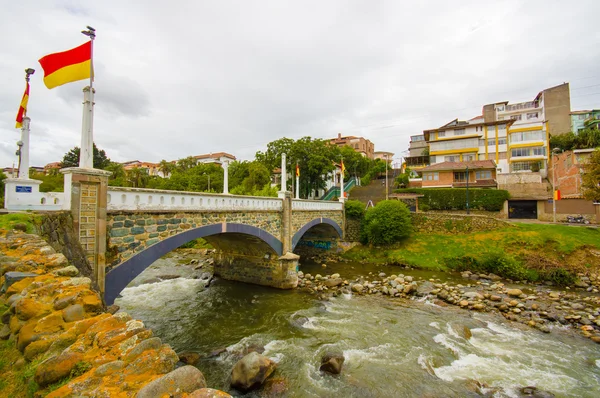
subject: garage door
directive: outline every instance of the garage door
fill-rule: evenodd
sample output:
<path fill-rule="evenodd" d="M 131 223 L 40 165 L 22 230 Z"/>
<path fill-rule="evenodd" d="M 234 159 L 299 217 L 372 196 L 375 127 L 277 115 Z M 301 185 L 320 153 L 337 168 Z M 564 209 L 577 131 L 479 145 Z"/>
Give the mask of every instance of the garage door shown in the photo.
<path fill-rule="evenodd" d="M 537 219 L 537 201 L 533 200 L 515 200 L 513 201 L 509 201 L 508 205 L 509 209 L 509 219 Z"/>

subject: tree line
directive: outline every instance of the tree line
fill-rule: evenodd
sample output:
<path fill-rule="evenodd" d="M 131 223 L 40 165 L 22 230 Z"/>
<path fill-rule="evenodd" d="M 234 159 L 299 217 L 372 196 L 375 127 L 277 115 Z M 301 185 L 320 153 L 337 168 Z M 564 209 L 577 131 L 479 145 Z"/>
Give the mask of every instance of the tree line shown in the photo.
<path fill-rule="evenodd" d="M 271 177 L 275 169 L 281 167 L 281 156 L 284 152 L 287 157 L 287 169 L 290 176 L 289 186 L 295 178 L 296 163 L 300 173 L 300 197 L 306 198 L 315 196 L 317 191 L 326 187 L 328 175 L 343 161 L 345 168 L 345 180 L 353 176 L 361 178 L 363 185 L 368 184 L 370 180 L 385 172 L 387 162 L 380 159 L 368 159 L 348 146 L 340 147 L 330 144 L 328 140 L 305 137 L 297 140 L 282 138 L 268 143 L 265 151 L 258 151 L 253 161 L 232 161 L 229 166 L 229 192 L 237 195 L 276 196 L 280 186 L 271 187 Z M 94 143 L 93 148 L 94 167 L 110 171 L 109 186 L 116 186 L 198 192 L 223 193 L 224 176 L 222 166 L 212 163 L 200 163 L 192 156 L 173 161 L 160 160 L 157 170 L 165 177 L 149 174 L 147 169 L 135 167 L 126 170 L 123 164 L 111 161 L 104 150 L 99 149 Z M 51 171 L 47 176 L 43 173 L 32 173 L 31 178 L 42 180 L 40 190 L 44 192 L 58 192 L 63 190 L 63 175 L 57 170 Z M 61 163 L 61 168 L 79 166 L 80 149 L 76 146 L 65 154 Z"/>

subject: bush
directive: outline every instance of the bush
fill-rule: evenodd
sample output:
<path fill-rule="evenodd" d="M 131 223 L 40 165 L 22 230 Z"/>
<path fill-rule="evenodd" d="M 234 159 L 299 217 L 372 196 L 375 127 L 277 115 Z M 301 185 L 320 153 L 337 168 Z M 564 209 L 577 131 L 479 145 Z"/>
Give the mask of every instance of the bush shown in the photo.
<path fill-rule="evenodd" d="M 415 188 L 413 189 L 401 189 L 394 191 L 400 193 L 415 193 L 425 195 L 419 199 L 420 210 L 426 205 L 432 210 L 466 210 L 466 189 L 460 188 L 441 188 L 437 189 L 429 188 Z M 473 188 L 469 190 L 469 208 L 474 210 L 497 211 L 502 211 L 505 201 L 509 199 L 509 192 L 504 190 Z"/>
<path fill-rule="evenodd" d="M 379 202 L 376 206 L 367 210 L 365 214 L 361 232 L 361 242 L 377 245 L 387 245 L 395 243 L 409 236 L 412 231 L 412 227 L 410 213 L 406 205 L 399 201 L 388 200 Z"/>
<path fill-rule="evenodd" d="M 559 268 L 544 272 L 541 276 L 544 280 L 552 281 L 555 285 L 563 286 L 572 285 L 575 281 L 575 276 L 566 270 L 562 268 Z"/>
<path fill-rule="evenodd" d="M 354 219 L 362 219 L 365 213 L 365 205 L 361 202 L 357 200 L 348 200 L 345 204 L 346 217 Z"/>
<path fill-rule="evenodd" d="M 426 212 L 430 210 L 430 206 L 427 204 L 423 204 L 419 203 L 419 209 L 424 212 Z"/>

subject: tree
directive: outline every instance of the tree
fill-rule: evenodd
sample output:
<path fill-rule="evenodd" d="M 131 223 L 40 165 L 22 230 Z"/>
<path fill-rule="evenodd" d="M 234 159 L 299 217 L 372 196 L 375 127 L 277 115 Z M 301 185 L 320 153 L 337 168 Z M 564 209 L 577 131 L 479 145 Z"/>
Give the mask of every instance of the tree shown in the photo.
<path fill-rule="evenodd" d="M 552 149 L 557 148 L 561 149 L 563 151 L 567 151 L 575 149 L 587 149 L 600 147 L 600 131 L 596 128 L 587 128 L 580 131 L 576 134 L 572 132 L 553 136 L 550 139 L 550 145 Z"/>
<path fill-rule="evenodd" d="M 61 163 L 61 168 L 72 167 L 79 167 L 80 153 L 80 148 L 76 146 L 64 155 L 63 159 Z M 99 150 L 94 142 L 93 147 L 93 167 L 99 169 L 105 169 L 111 162 L 107 156 L 104 150 Z"/>
<path fill-rule="evenodd" d="M 365 243 L 377 245 L 389 245 L 397 242 L 409 236 L 412 231 L 411 217 L 408 208 L 403 202 L 392 200 L 386 200 L 380 202 L 374 207 L 368 209 L 363 220 L 361 234 L 361 240 Z"/>
<path fill-rule="evenodd" d="M 583 166 L 582 183 L 582 188 L 584 199 L 596 202 L 600 202 L 600 148 L 597 148 L 592 154 L 588 162 Z"/>
<path fill-rule="evenodd" d="M 182 172 L 184 172 L 191 169 L 197 165 L 198 163 L 197 159 L 192 156 L 191 156 L 184 158 L 177 161 L 175 168 L 175 170 Z"/>
<path fill-rule="evenodd" d="M 175 164 L 172 162 L 167 161 L 163 159 L 163 160 L 160 161 L 159 166 L 159 170 L 163 175 L 165 178 L 169 177 L 175 168 Z"/>
<path fill-rule="evenodd" d="M 142 188 L 146 185 L 148 178 L 148 174 L 147 170 L 137 167 L 133 168 L 125 171 L 126 179 L 130 186 L 137 188 Z"/>

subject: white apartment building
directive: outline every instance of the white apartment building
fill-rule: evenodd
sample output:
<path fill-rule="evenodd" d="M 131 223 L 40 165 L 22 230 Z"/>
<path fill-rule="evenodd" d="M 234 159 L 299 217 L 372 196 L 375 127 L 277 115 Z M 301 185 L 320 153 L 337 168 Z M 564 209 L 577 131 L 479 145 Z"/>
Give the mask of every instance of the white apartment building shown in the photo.
<path fill-rule="evenodd" d="M 430 155 L 429 160 L 431 165 L 444 162 L 461 162 L 483 160 L 494 160 L 500 172 L 508 172 L 509 168 L 507 152 L 507 142 L 508 130 L 513 121 L 507 120 L 486 123 L 481 115 L 468 121 L 460 121 L 456 119 L 438 129 L 424 130 L 424 136 L 429 145 Z"/>
<path fill-rule="evenodd" d="M 498 173 L 507 173 L 539 171 L 543 178 L 547 176 L 549 152 L 549 140 L 551 135 L 563 134 L 570 131 L 570 99 L 569 84 L 565 83 L 558 86 L 543 90 L 531 101 L 511 104 L 507 101 L 484 105 L 483 114 L 468 121 L 455 120 L 439 128 L 423 131 L 430 150 L 430 165 L 447 161 L 455 162 L 481 160 L 495 160 Z"/>

